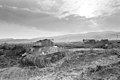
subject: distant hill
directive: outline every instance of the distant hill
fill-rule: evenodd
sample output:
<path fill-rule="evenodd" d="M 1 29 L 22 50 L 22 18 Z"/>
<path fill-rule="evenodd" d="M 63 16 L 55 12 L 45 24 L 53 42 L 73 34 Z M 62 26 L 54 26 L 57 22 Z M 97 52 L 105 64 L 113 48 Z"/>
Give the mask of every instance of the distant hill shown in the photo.
<path fill-rule="evenodd" d="M 27 43 L 32 41 L 29 39 L 0 39 L 0 43 Z"/>
<path fill-rule="evenodd" d="M 59 36 L 51 37 L 43 37 L 39 38 L 27 39 L 11 39 L 13 38 L 7 39 L 0 39 L 0 43 L 6 43 L 4 42 L 9 43 L 25 43 L 34 42 L 41 39 L 47 39 L 45 38 L 50 39 L 54 39 L 55 42 L 67 42 L 82 41 L 84 39 L 108 39 L 113 40 L 120 39 L 120 32 L 108 31 L 104 31 L 106 32 L 90 32 L 82 34 L 71 34 Z"/>
<path fill-rule="evenodd" d="M 120 39 L 120 32 L 107 31 L 105 32 L 92 32 L 81 34 L 71 34 L 62 36 L 54 37 L 55 41 L 59 41 L 62 42 L 60 41 L 64 42 L 65 40 L 65 42 L 78 41 L 82 41 L 84 39 L 99 39 L 97 40 L 102 39 L 108 39 L 113 40 Z"/>

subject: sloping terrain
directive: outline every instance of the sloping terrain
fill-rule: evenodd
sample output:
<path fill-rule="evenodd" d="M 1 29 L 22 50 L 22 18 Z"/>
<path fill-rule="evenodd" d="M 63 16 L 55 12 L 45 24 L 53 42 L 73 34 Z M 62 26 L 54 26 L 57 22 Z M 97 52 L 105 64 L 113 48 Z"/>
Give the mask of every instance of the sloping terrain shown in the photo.
<path fill-rule="evenodd" d="M 28 43 L 37 41 L 43 39 L 54 39 L 55 42 L 69 42 L 82 41 L 84 39 L 107 39 L 114 40 L 118 39 L 116 40 L 120 39 L 120 32 L 108 31 L 104 31 L 106 32 L 90 32 L 82 34 L 71 34 L 59 36 L 49 37 L 34 38 L 32 39 L 2 39 L 1 38 L 0 43 L 8 42 L 6 43 Z"/>

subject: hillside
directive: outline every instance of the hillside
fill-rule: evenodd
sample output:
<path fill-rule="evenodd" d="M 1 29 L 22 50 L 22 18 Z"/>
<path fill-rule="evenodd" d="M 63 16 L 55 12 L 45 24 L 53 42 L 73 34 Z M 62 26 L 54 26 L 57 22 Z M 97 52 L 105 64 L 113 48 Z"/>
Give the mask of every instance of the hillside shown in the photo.
<path fill-rule="evenodd" d="M 91 32 L 83 34 L 71 34 L 62 36 L 54 37 L 55 41 L 65 42 L 63 41 L 67 42 L 78 41 L 82 41 L 84 39 L 108 39 L 113 40 L 120 39 L 119 35 L 120 37 L 120 32 L 116 32 L 109 31 L 105 32 Z"/>
<path fill-rule="evenodd" d="M 47 38 L 50 39 L 54 39 L 55 42 L 67 42 L 82 41 L 84 39 L 108 39 L 113 40 L 120 39 L 120 32 L 108 31 L 104 31 L 106 32 L 90 32 L 82 34 L 71 34 L 59 36 L 49 37 L 34 38 L 32 39 L 2 39 L 1 38 L 0 43 L 8 42 L 6 43 L 26 43 L 33 42 L 38 40 Z"/>

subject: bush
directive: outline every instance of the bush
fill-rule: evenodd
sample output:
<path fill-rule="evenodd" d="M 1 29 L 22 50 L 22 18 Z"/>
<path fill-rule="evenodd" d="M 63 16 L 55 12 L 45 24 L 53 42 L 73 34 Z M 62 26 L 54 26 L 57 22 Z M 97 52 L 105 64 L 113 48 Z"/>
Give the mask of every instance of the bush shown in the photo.
<path fill-rule="evenodd" d="M 4 68 L 8 66 L 9 63 L 7 58 L 3 57 L 5 56 L 0 56 L 0 68 Z"/>
<path fill-rule="evenodd" d="M 22 53 L 23 55 L 26 51 L 24 48 L 24 47 L 17 45 L 1 45 L 0 48 L 0 67 L 3 68 L 7 67 L 11 67 L 15 65 L 18 65 L 20 62 L 20 58 L 22 57 Z"/>

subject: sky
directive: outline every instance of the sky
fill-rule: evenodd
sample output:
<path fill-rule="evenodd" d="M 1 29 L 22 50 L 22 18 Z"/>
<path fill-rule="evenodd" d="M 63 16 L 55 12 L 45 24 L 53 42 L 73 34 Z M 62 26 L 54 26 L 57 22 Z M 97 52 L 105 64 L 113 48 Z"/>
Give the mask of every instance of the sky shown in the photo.
<path fill-rule="evenodd" d="M 0 38 L 17 38 L 21 39 L 22 38 L 26 38 L 31 39 L 29 38 L 44 37 L 55 36 L 67 34 L 72 34 L 89 32 L 106 31 L 120 31 L 120 0 L 0 0 Z"/>

